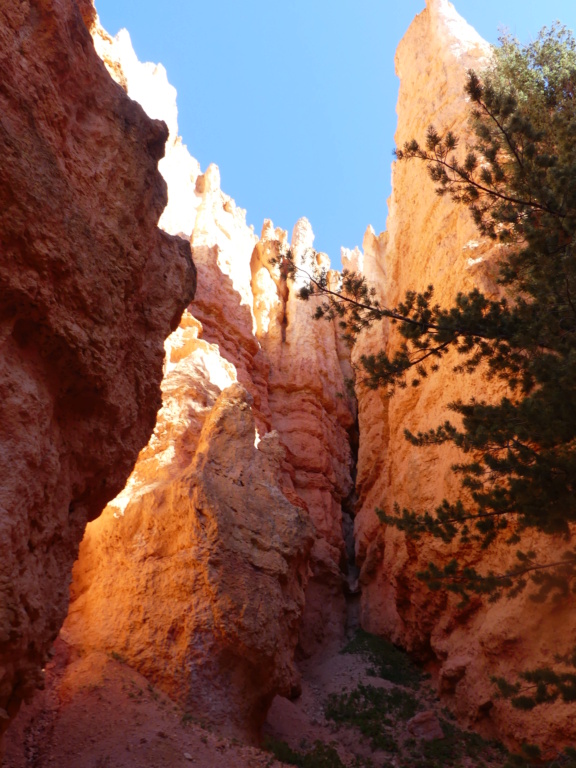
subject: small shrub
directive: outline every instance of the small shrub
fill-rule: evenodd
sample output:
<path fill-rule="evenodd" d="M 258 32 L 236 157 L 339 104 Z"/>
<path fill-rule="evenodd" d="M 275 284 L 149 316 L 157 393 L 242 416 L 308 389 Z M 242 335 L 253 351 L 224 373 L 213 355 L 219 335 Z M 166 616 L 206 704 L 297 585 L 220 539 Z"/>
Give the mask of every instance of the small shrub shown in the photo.
<path fill-rule="evenodd" d="M 521 754 L 513 754 L 508 756 L 508 759 L 503 768 L 537 768 L 571 768 L 576 768 L 576 748 L 567 747 L 562 754 L 558 754 L 553 760 L 545 762 L 541 760 L 540 751 L 537 746 L 529 744 L 523 744 L 521 750 Z"/>
<path fill-rule="evenodd" d="M 506 757 L 506 752 L 500 743 L 485 740 L 478 734 L 460 729 L 448 721 L 442 721 L 442 727 L 445 734 L 444 738 L 427 741 L 422 740 L 411 745 L 412 760 L 401 763 L 402 768 L 461 768 L 466 758 L 473 759 L 475 768 L 485 768 L 486 763 L 478 757 L 481 755 L 493 765 L 496 760 L 499 766 Z"/>
<path fill-rule="evenodd" d="M 379 636 L 368 633 L 363 630 L 358 630 L 355 637 L 343 649 L 341 653 L 358 654 L 364 657 L 373 667 L 369 673 L 398 685 L 402 685 L 413 689 L 418 688 L 425 676 L 422 672 L 409 658 L 406 653 L 402 651 L 389 641 Z"/>
<path fill-rule="evenodd" d="M 330 695 L 325 706 L 325 716 L 337 724 L 356 728 L 368 739 L 371 749 L 385 752 L 394 757 L 397 768 L 461 768 L 466 765 L 476 768 L 485 768 L 486 764 L 502 766 L 507 753 L 499 743 L 486 741 L 478 734 L 459 729 L 451 722 L 441 719 L 445 738 L 429 741 L 403 736 L 402 725 L 416 714 L 422 707 L 419 703 L 416 694 L 402 687 L 382 688 L 359 684 L 353 691 Z M 516 768 L 512 762 L 507 768 Z M 520 768 L 527 768 L 524 763 Z"/>
<path fill-rule="evenodd" d="M 342 762 L 335 748 L 320 741 L 316 741 L 313 748 L 307 752 L 303 753 L 293 750 L 286 742 L 270 738 L 267 738 L 264 745 L 267 750 L 272 752 L 277 760 L 301 768 L 347 768 Z M 356 761 L 356 765 L 360 768 L 363 764 Z"/>
<path fill-rule="evenodd" d="M 387 689 L 360 684 L 351 693 L 333 694 L 326 701 L 325 716 L 336 723 L 357 727 L 363 735 L 370 739 L 371 748 L 391 752 L 397 752 L 397 743 L 392 731 L 396 719 L 407 720 L 414 716 L 418 709 L 418 703 L 414 695 L 398 687 Z"/>

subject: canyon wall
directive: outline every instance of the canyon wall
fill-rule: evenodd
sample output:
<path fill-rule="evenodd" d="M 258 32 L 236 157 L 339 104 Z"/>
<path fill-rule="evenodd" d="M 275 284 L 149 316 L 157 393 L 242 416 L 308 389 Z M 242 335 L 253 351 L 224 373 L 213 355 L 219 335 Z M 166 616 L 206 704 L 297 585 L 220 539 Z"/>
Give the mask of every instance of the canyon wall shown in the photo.
<path fill-rule="evenodd" d="M 525 713 L 496 698 L 490 675 L 502 675 L 513 680 L 519 671 L 554 662 L 554 655 L 572 649 L 576 640 L 573 597 L 560 604 L 534 604 L 527 593 L 489 606 L 473 599 L 465 609 L 458 608 L 458 597 L 429 591 L 416 575 L 432 561 L 441 566 L 455 558 L 482 571 L 501 572 L 514 564 L 516 549 L 499 540 L 486 553 L 473 543 L 466 546 L 447 545 L 428 536 L 412 541 L 395 529 L 381 527 L 374 511 L 378 505 L 391 514 L 394 502 L 417 511 L 434 510 L 443 498 L 456 499 L 460 488 L 451 467 L 460 457 L 452 446 L 416 448 L 404 439 L 404 430 L 425 431 L 454 416 L 446 408 L 451 401 L 472 396 L 489 399 L 499 394 L 498 387 L 480 377 L 453 372 L 454 358 L 444 358 L 440 372 L 423 381 L 419 387 L 398 391 L 388 400 L 379 392 L 358 391 L 360 436 L 357 485 L 356 545 L 362 585 L 362 624 L 367 630 L 385 635 L 429 663 L 450 706 L 466 724 L 519 743 L 526 740 L 553 750 L 563 743 L 573 743 L 576 735 L 570 704 L 554 704 Z M 499 249 L 481 241 L 466 209 L 436 195 L 424 163 L 415 161 L 395 163 L 387 233 L 377 237 L 369 229 L 364 240 L 364 255 L 349 254 L 346 265 L 363 268 L 368 279 L 375 284 L 387 307 L 396 304 L 408 289 L 422 290 L 433 283 L 437 302 L 447 306 L 457 293 L 477 286 L 489 296 L 498 295 L 493 272 Z M 396 67 L 400 80 L 396 145 L 414 138 L 422 142 L 429 124 L 461 134 L 466 131 L 467 100 L 462 92 L 467 68 L 483 68 L 489 53 L 486 43 L 460 18 L 448 0 L 428 0 L 426 10 L 416 17 L 397 50 Z M 354 355 L 384 347 L 393 352 L 400 341 L 393 328 L 384 325 L 365 332 Z M 552 560 L 566 549 L 564 540 L 529 534 L 522 544 Z"/>
<path fill-rule="evenodd" d="M 0 731 L 41 681 L 46 655 L 67 613 L 69 576 L 85 526 L 124 485 L 139 452 L 151 435 L 159 406 L 165 339 L 176 326 L 194 291 L 195 277 L 188 243 L 160 231 L 156 226 L 166 202 L 166 187 L 157 169 L 167 136 L 166 126 L 148 117 L 109 76 L 96 53 L 87 27 L 94 23 L 94 10 L 89 3 L 39 0 L 33 3 L 1 3 L 0 54 L 3 66 L 0 87 L 0 346 L 0 454 L 4 470 L 0 492 L 0 538 L 2 550 L 0 573 Z"/>
<path fill-rule="evenodd" d="M 5 62 L 0 123 L 2 343 L 0 453 L 10 471 L 2 487 L 2 610 L 0 626 L 0 730 L 41 680 L 41 667 L 66 612 L 68 575 L 89 519 L 73 574 L 70 610 L 60 638 L 71 658 L 103 653 L 126 662 L 181 704 L 189 715 L 242 738 L 255 739 L 274 695 L 295 696 L 300 687 L 296 660 L 341 648 L 346 628 L 346 589 L 355 589 L 345 534 L 355 507 L 356 563 L 360 568 L 362 626 L 390 638 L 429 665 L 447 702 L 465 722 L 488 733 L 553 748 L 576 737 L 568 704 L 522 714 L 495 697 L 489 675 L 507 675 L 552 659 L 576 644 L 572 604 L 534 606 L 527 594 L 490 606 L 475 601 L 462 610 L 454 597 L 429 592 L 416 576 L 431 560 L 440 565 L 455 557 L 482 570 L 507 568 L 515 554 L 501 541 L 484 553 L 472 544 L 466 550 L 426 538 L 416 542 L 378 523 L 375 507 L 391 510 L 394 502 L 423 511 L 460 492 L 451 467 L 459 455 L 450 447 L 416 449 L 403 438 L 404 429 L 425 430 L 445 420 L 449 401 L 472 394 L 489 399 L 499 392 L 477 375 L 454 374 L 450 357 L 437 375 L 390 398 L 358 388 L 358 414 L 344 382 L 351 374 L 350 354 L 333 323 L 311 321 L 315 305 L 298 300 L 299 279 L 289 284 L 274 261 L 289 247 L 301 267 L 314 245 L 309 221 L 298 221 L 290 238 L 266 220 L 259 238 L 247 224 L 245 212 L 222 190 L 217 166 L 202 170 L 178 137 L 176 94 L 160 65 L 139 63 L 125 31 L 113 39 L 98 24 L 91 4 L 41 3 L 1 9 L 0 49 Z M 441 305 L 477 285 L 490 296 L 499 295 L 494 275 L 498 249 L 480 241 L 467 212 L 436 194 L 423 164 L 395 163 L 387 233 L 367 229 L 362 251 L 344 252 L 344 265 L 363 271 L 388 307 L 432 282 Z M 396 143 L 423 137 L 429 123 L 461 132 L 467 109 L 463 91 L 466 69 L 485 65 L 490 49 L 445 0 L 429 0 L 399 46 L 396 63 L 400 81 Z M 364 331 L 353 355 L 397 348 L 395 328 L 384 324 Z M 563 542 L 533 535 L 529 547 L 553 557 L 564 550 Z M 198 272 L 198 289 L 191 305 L 194 279 L 190 251 Z M 330 270 L 327 256 L 316 253 L 318 264 Z M 360 428 L 356 485 L 355 449 Z"/>
<path fill-rule="evenodd" d="M 168 339 L 162 406 L 151 442 L 142 452 L 125 489 L 87 529 L 74 570 L 71 607 L 62 638 L 83 653 L 102 650 L 122 658 L 173 697 L 192 715 L 243 738 L 255 738 L 275 694 L 294 695 L 300 685 L 294 655 L 309 655 L 331 643 L 341 643 L 345 630 L 343 504 L 351 493 L 353 461 L 348 434 L 355 426 L 354 404 L 347 395 L 344 380 L 350 373 L 349 352 L 339 342 L 334 325 L 310 323 L 311 307 L 302 304 L 270 259 L 288 245 L 287 234 L 266 222 L 260 239 L 246 223 L 245 212 L 221 191 L 218 168 L 212 164 L 203 175 L 178 138 L 174 92 L 161 67 L 137 63 L 126 32 L 113 39 L 97 27 L 96 44 L 110 73 L 155 116 L 166 113 L 170 136 L 161 170 L 167 178 L 169 204 L 160 225 L 188 234 L 198 275 L 198 290 L 177 331 Z M 313 232 L 304 218 L 295 226 L 291 247 L 299 260 L 313 244 Z"/>

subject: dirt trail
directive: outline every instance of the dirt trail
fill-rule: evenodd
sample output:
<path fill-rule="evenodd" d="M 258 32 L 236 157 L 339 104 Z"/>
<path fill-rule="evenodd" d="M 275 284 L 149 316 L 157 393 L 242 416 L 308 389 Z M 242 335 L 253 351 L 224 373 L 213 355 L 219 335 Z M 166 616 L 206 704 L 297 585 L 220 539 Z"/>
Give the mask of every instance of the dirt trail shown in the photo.
<path fill-rule="evenodd" d="M 196 721 L 119 658 L 111 658 L 101 653 L 80 656 L 62 640 L 56 642 L 54 657 L 46 669 L 46 685 L 31 705 L 25 706 L 8 735 L 2 768 L 185 768 L 193 764 L 199 768 L 279 768 L 284 764 L 275 760 L 274 753 L 291 764 L 309 768 L 423 768 L 474 768 L 503 766 L 506 757 L 475 735 L 461 731 L 441 711 L 430 686 L 404 654 L 378 639 L 359 634 L 343 654 L 339 650 L 302 662 L 302 695 L 293 702 L 279 697 L 273 703 L 264 732 L 264 745 L 274 752 L 254 748 L 223 737 Z M 439 735 L 433 728 L 442 728 L 443 739 L 427 740 L 421 737 Z"/>

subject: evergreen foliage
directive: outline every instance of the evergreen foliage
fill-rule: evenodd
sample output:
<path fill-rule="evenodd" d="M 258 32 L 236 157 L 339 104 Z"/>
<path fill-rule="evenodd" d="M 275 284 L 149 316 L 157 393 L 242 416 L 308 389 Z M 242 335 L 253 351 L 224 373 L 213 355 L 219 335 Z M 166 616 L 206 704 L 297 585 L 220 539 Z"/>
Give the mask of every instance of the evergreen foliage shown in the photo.
<path fill-rule="evenodd" d="M 394 508 L 392 515 L 378 509 L 381 521 L 405 531 L 410 536 L 434 535 L 446 542 L 477 542 L 488 548 L 497 536 L 516 548 L 516 566 L 502 573 L 481 573 L 454 560 L 442 569 L 431 563 L 421 575 L 433 589 L 449 589 L 466 601 L 474 593 L 492 600 L 515 595 L 533 582 L 535 600 L 560 599 L 576 591 L 576 550 L 570 543 L 576 509 L 576 44 L 571 33 L 558 24 L 543 30 L 535 42 L 524 46 L 511 37 L 503 37 L 486 72 L 469 72 L 465 91 L 470 100 L 470 144 L 452 132 L 442 133 L 430 126 L 423 145 L 414 139 L 395 151 L 398 161 L 424 161 L 439 194 L 468 207 L 481 235 L 501 245 L 497 279 L 502 291 L 500 299 L 489 298 L 478 289 L 458 294 L 450 308 L 435 304 L 433 285 L 421 293 L 410 291 L 397 307 L 385 307 L 362 276 L 345 270 L 338 285 L 332 285 L 311 252 L 308 267 L 296 265 L 289 251 L 279 257 L 288 278 L 303 269 L 309 275 L 300 297 L 321 297 L 315 317 L 336 318 L 352 344 L 362 329 L 383 320 L 396 326 L 403 342 L 391 353 L 384 350 L 360 358 L 356 382 L 371 389 L 415 386 L 437 369 L 450 349 L 459 353 L 458 374 L 477 370 L 506 388 L 499 401 L 457 400 L 447 407 L 461 418 L 461 427 L 447 421 L 429 432 L 405 435 L 416 447 L 452 443 L 462 450 L 464 460 L 452 468 L 461 478 L 462 493 L 457 501 L 444 500 L 438 509 L 426 511 Z M 536 670 L 528 680 L 537 694 L 526 696 L 501 684 L 501 691 L 525 707 L 559 696 L 574 700 L 574 675 L 553 680 Z M 566 538 L 565 553 L 551 562 L 544 562 L 521 547 L 523 533 L 530 529 Z"/>
<path fill-rule="evenodd" d="M 355 635 L 342 650 L 341 654 L 358 654 L 365 658 L 370 664 L 368 674 L 384 679 L 396 685 L 400 685 L 410 689 L 418 689 L 426 675 L 411 660 L 406 653 L 384 638 L 367 632 L 359 628 Z"/>

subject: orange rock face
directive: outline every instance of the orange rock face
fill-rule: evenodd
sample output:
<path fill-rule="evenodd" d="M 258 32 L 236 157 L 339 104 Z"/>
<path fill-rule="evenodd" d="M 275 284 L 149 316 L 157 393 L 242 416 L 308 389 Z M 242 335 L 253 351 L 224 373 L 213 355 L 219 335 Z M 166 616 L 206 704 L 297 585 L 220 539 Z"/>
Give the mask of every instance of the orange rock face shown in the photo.
<path fill-rule="evenodd" d="M 0 454 L 4 470 L 0 491 L 0 730 L 41 680 L 41 666 L 67 612 L 69 574 L 85 527 L 122 488 L 140 450 L 150 437 L 159 405 L 165 338 L 178 324 L 182 310 L 192 298 L 195 280 L 188 243 L 158 231 L 156 224 L 166 202 L 165 186 L 157 170 L 167 136 L 165 125 L 151 119 L 112 81 L 96 54 L 86 24 L 77 5 L 71 1 L 0 3 L 0 54 L 2 61 L 0 128 L 0 344 Z M 93 7 L 81 4 L 87 23 L 92 23 Z"/>
<path fill-rule="evenodd" d="M 175 95 L 162 68 L 138 62 L 125 32 L 114 41 L 94 23 L 95 44 L 110 74 L 155 117 L 165 117 L 169 128 L 166 155 L 161 162 L 170 200 L 160 223 L 168 233 L 187 233 L 198 272 L 198 292 L 166 346 L 162 405 L 154 431 L 124 489 L 87 529 L 73 573 L 72 604 L 62 637 L 76 649 L 117 654 L 198 717 L 234 735 L 254 738 L 274 694 L 288 695 L 299 689 L 294 655 L 311 656 L 341 641 L 345 630 L 346 518 L 357 492 L 356 553 L 361 572 L 363 627 L 391 638 L 430 664 L 442 695 L 465 723 L 516 742 L 527 740 L 551 749 L 576 738 L 570 707 L 561 704 L 524 714 L 495 698 L 490 675 L 513 677 L 521 669 L 547 663 L 576 644 L 572 604 L 535 606 L 527 594 L 490 606 L 474 603 L 463 611 L 452 597 L 429 591 L 416 576 L 431 560 L 440 566 L 454 557 L 481 570 L 503 570 L 514 561 L 514 552 L 502 541 L 487 552 L 426 539 L 415 542 L 379 524 L 374 509 L 398 504 L 423 511 L 460 492 L 451 467 L 459 455 L 450 447 L 416 449 L 404 439 L 404 430 L 427 430 L 448 418 L 447 403 L 458 398 L 498 396 L 496 389 L 480 377 L 453 373 L 450 359 L 418 388 L 397 392 L 392 399 L 358 389 L 360 437 L 356 488 L 352 482 L 357 409 L 345 390 L 351 362 L 333 324 L 312 322 L 313 303 L 303 303 L 270 260 L 288 246 L 287 234 L 266 221 L 259 238 L 246 223 L 245 213 L 222 191 L 216 165 L 203 172 L 178 138 Z M 96 60 L 81 18 L 61 2 L 36 47 L 45 54 L 33 80 L 26 71 L 26 42 L 11 54 L 5 87 L 11 95 L 0 121 L 4 150 L 1 224 L 4 352 L 0 370 L 4 409 L 0 448 L 12 470 L 4 487 L 6 562 L 0 574 L 4 596 L 0 628 L 0 704 L 11 713 L 33 686 L 46 647 L 58 628 L 66 603 L 64 577 L 86 522 L 117 492 L 154 422 L 164 336 L 174 327 L 188 290 L 185 245 L 154 227 L 166 199 L 155 168 L 167 133 L 114 85 Z M 361 251 L 345 252 L 344 264 L 363 271 L 388 306 L 433 283 L 441 305 L 475 286 L 497 296 L 493 273 L 498 250 L 481 241 L 466 211 L 437 196 L 423 166 L 414 162 L 395 165 L 388 231 L 378 236 L 369 227 Z M 396 62 L 401 81 L 397 143 L 423 136 L 429 124 L 462 132 L 467 108 L 462 92 L 466 70 L 486 64 L 490 49 L 445 0 L 429 0 L 400 45 Z M 397 346 L 396 329 L 381 325 L 364 332 L 353 355 Z M 299 266 L 314 243 L 310 224 L 303 218 L 293 230 L 291 248 Z M 554 559 L 565 543 L 535 536 L 526 546 Z M 14 32 L 32 21 L 3 10 L 12 33 L 0 34 L 2 47 L 13 45 Z M 39 116 L 20 125 L 33 106 Z M 50 55 L 55 40 L 65 57 Z M 119 123 L 100 115 L 121 115 Z"/>
<path fill-rule="evenodd" d="M 101 517 L 88 525 L 73 574 L 72 603 L 62 636 L 74 649 L 117 654 L 198 717 L 233 735 L 255 738 L 274 694 L 291 695 L 299 686 L 294 655 L 310 656 L 341 641 L 345 630 L 346 519 L 357 491 L 356 554 L 361 571 L 363 627 L 390 637 L 431 664 L 441 693 L 466 723 L 514 741 L 529 740 L 551 749 L 576 738 L 570 707 L 562 704 L 525 714 L 494 698 L 490 675 L 512 676 L 526 667 L 547 663 L 576 644 L 572 604 L 535 606 L 526 594 L 507 602 L 458 608 L 456 599 L 427 591 L 416 575 L 430 560 L 440 565 L 455 557 L 480 569 L 506 569 L 514 555 L 503 541 L 489 550 L 448 548 L 431 539 L 414 542 L 377 522 L 375 506 L 429 509 L 460 492 L 451 466 L 459 457 L 453 448 L 416 449 L 404 440 L 404 429 L 425 430 L 444 421 L 451 399 L 499 394 L 481 378 L 453 374 L 449 358 L 438 375 L 391 398 L 358 390 L 359 448 L 356 489 L 352 481 L 357 408 L 345 390 L 351 362 L 333 324 L 312 322 L 313 303 L 304 304 L 270 260 L 288 245 L 287 234 L 266 221 L 260 239 L 246 223 L 245 212 L 222 192 L 216 165 L 202 173 L 178 136 L 175 94 L 162 67 L 138 62 L 125 32 L 113 41 L 99 26 L 91 4 L 41 3 L 1 4 L 0 49 L 3 55 L 0 185 L 1 392 L 0 454 L 7 469 L 1 491 L 0 730 L 41 680 L 41 666 L 66 612 L 68 575 L 86 524 L 109 503 Z M 493 274 L 498 252 L 479 240 L 466 211 L 437 196 L 423 166 L 404 162 L 394 167 L 388 231 L 377 237 L 369 227 L 361 251 L 346 252 L 344 264 L 363 271 L 388 306 L 433 282 L 440 304 L 475 286 L 496 296 Z M 461 131 L 467 108 L 462 91 L 467 67 L 482 68 L 490 50 L 446 0 L 429 0 L 400 45 L 396 62 L 401 81 L 397 143 L 423 136 L 429 123 Z M 399 344 L 393 329 L 384 325 L 363 332 L 355 356 Z M 299 266 L 314 243 L 311 227 L 304 218 L 295 227 L 290 245 Z M 554 559 L 565 543 L 534 535 L 528 546 Z M 177 233 L 189 238 L 200 281 L 195 301 L 178 321 L 195 288 L 189 245 Z M 146 446 L 160 405 L 159 384 L 163 372 L 163 402 L 152 438 Z"/>
<path fill-rule="evenodd" d="M 523 669 L 552 663 L 556 652 L 565 652 L 576 643 L 573 599 L 562 605 L 535 605 L 527 595 L 492 605 L 471 604 L 465 611 L 457 608 L 458 598 L 430 592 L 416 576 L 431 560 L 440 566 L 455 558 L 482 571 L 501 572 L 514 563 L 515 553 L 503 540 L 484 553 L 472 545 L 463 550 L 426 537 L 415 543 L 396 530 L 381 527 L 373 510 L 379 505 L 391 512 L 393 502 L 419 511 L 432 510 L 445 498 L 455 499 L 460 487 L 450 467 L 460 458 L 454 447 L 415 448 L 404 439 L 404 430 L 426 431 L 452 416 L 445 406 L 456 398 L 491 398 L 499 393 L 480 377 L 453 373 L 450 359 L 444 360 L 441 371 L 417 387 L 398 392 L 390 400 L 377 393 L 358 392 L 360 435 L 357 484 L 359 510 L 356 520 L 356 548 L 362 568 L 362 624 L 367 630 L 383 634 L 431 663 L 438 676 L 439 688 L 464 722 L 517 743 L 526 740 L 554 750 L 562 743 L 573 743 L 576 733 L 570 705 L 556 704 L 524 714 L 496 698 L 490 675 L 501 675 L 513 679 Z M 434 283 L 437 302 L 448 305 L 457 293 L 478 286 L 489 295 L 496 295 L 493 262 L 499 255 L 480 240 L 467 211 L 436 195 L 423 165 L 415 161 L 395 164 L 387 232 L 378 238 L 369 229 L 364 242 L 363 269 L 389 307 L 397 303 L 408 289 L 422 290 Z M 422 141 L 429 124 L 461 133 L 466 124 L 466 103 L 462 91 L 467 68 L 481 68 L 486 61 L 487 46 L 445 0 L 428 0 L 427 7 L 415 20 L 398 48 L 396 67 L 401 81 L 398 105 L 397 146 L 414 137 Z M 394 347 L 399 341 L 390 328 L 380 326 L 365 333 L 354 354 Z M 525 545 L 552 560 L 563 551 L 564 542 L 534 535 Z M 360 266 L 361 255 L 349 255 L 351 266 Z"/>
<path fill-rule="evenodd" d="M 71 610 L 66 623 L 65 637 L 81 647 L 115 652 L 195 715 L 217 725 L 221 733 L 255 736 L 275 693 L 290 694 L 297 680 L 293 657 L 304 598 L 308 556 L 314 531 L 304 510 L 288 501 L 277 484 L 278 470 L 284 454 L 275 431 L 266 434 L 255 448 L 255 426 L 250 395 L 237 383 L 223 391 L 211 409 L 187 462 L 185 437 L 175 446 L 178 460 L 148 478 L 147 488 L 140 488 L 120 514 L 111 506 L 91 525 L 75 568 Z"/>
<path fill-rule="evenodd" d="M 63 636 L 77 648 L 115 651 L 195 715 L 237 735 L 254 737 L 276 692 L 287 696 L 299 687 L 294 662 L 295 651 L 309 655 L 327 642 L 341 639 L 345 629 L 343 504 L 352 490 L 352 459 L 348 433 L 355 423 L 354 406 L 346 394 L 344 379 L 350 372 L 349 352 L 338 342 L 334 326 L 310 322 L 310 311 L 268 262 L 287 242 L 287 235 L 267 222 L 260 240 L 246 224 L 245 213 L 221 190 L 218 167 L 211 165 L 203 175 L 178 140 L 172 91 L 161 68 L 137 63 L 125 32 L 113 41 L 98 27 L 95 41 L 109 71 L 132 95 L 140 94 L 150 115 L 167 109 L 170 137 L 161 171 L 166 175 L 170 203 L 161 223 L 172 231 L 188 232 L 199 280 L 196 296 L 167 345 L 163 400 L 154 435 L 141 455 L 125 489 L 87 529 L 73 577 L 72 604 Z M 311 227 L 304 219 L 295 228 L 292 247 L 300 254 L 313 243 Z M 181 189 L 187 190 L 187 207 L 178 202 Z M 144 102 L 154 92 L 155 103 Z"/>

